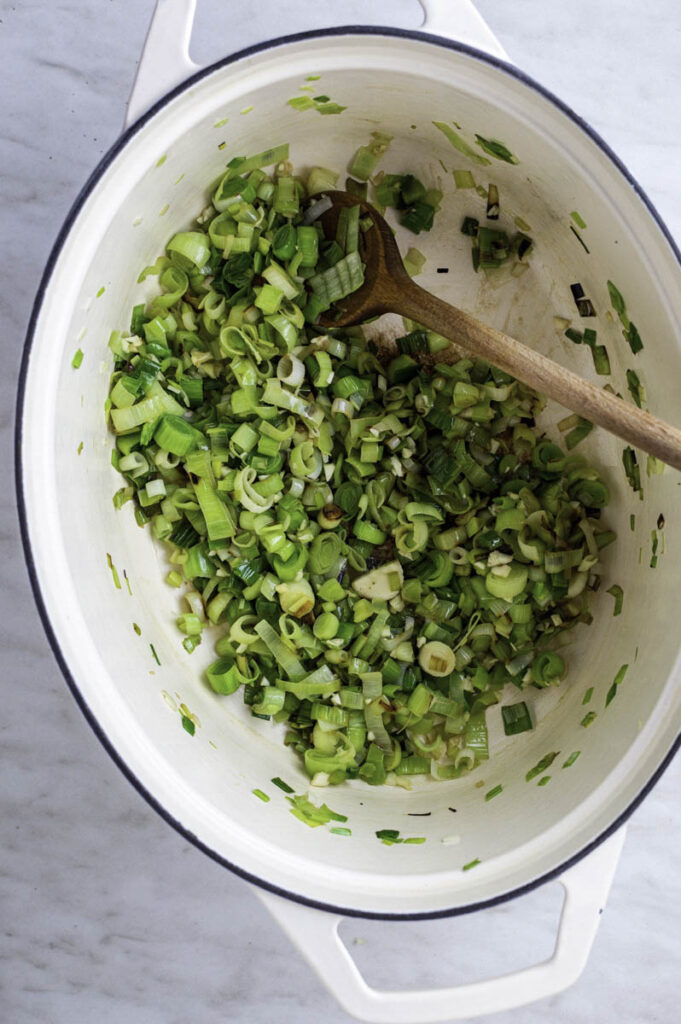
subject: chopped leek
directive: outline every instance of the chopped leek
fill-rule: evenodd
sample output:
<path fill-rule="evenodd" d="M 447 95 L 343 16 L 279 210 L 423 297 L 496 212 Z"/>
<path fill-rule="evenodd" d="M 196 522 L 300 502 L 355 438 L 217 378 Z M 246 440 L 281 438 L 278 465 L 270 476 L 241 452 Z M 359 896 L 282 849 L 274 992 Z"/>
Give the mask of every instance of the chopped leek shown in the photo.
<path fill-rule="evenodd" d="M 426 258 L 417 248 L 410 247 L 405 256 L 403 262 L 405 268 L 411 277 L 417 276 L 421 273 L 426 262 Z"/>
<path fill-rule="evenodd" d="M 371 135 L 372 141 L 366 145 L 360 146 L 349 164 L 348 171 L 352 177 L 361 181 L 367 181 L 374 172 L 379 162 L 388 149 L 393 137 L 375 130 Z"/>
<path fill-rule="evenodd" d="M 475 858 L 475 859 L 462 866 L 462 871 L 467 871 L 479 865 L 481 862 L 479 858 Z"/>
<path fill-rule="evenodd" d="M 476 187 L 476 183 L 472 174 L 469 170 L 454 170 L 453 175 L 457 189 L 472 189 Z"/>
<path fill-rule="evenodd" d="M 284 792 L 288 794 L 294 793 L 294 789 L 290 786 L 279 777 L 273 777 L 270 781 Z"/>
<path fill-rule="evenodd" d="M 535 766 L 526 773 L 526 781 L 528 782 L 545 771 L 553 762 L 558 755 L 559 752 L 551 752 L 543 757 Z"/>
<path fill-rule="evenodd" d="M 316 827 L 334 821 L 346 822 L 348 817 L 333 811 L 324 803 L 319 806 L 314 805 L 307 797 L 301 795 L 286 797 L 291 805 L 291 813 L 310 827 Z"/>
<path fill-rule="evenodd" d="M 618 315 L 620 321 L 623 329 L 622 333 L 629 345 L 633 354 L 637 354 L 644 347 L 638 330 L 635 325 L 630 319 L 626 307 L 625 301 L 621 293 L 612 281 L 608 280 L 607 285 L 612 307 Z"/>
<path fill-rule="evenodd" d="M 527 706 L 525 702 L 502 707 L 502 716 L 505 735 L 513 735 L 532 730 L 533 726 Z"/>
<path fill-rule="evenodd" d="M 512 164 L 518 164 L 519 160 L 503 143 L 495 139 L 488 139 L 476 134 L 475 139 L 477 144 L 488 154 L 499 160 Z"/>
<path fill-rule="evenodd" d="M 329 100 L 327 96 L 310 97 L 309 95 L 294 97 L 288 100 L 288 104 L 296 110 L 301 111 L 310 110 L 314 110 L 323 115 L 341 114 L 347 107 Z"/>
<path fill-rule="evenodd" d="M 627 369 L 626 373 L 627 387 L 636 405 L 640 408 L 645 400 L 645 392 L 637 373 L 633 370 Z"/>
<path fill-rule="evenodd" d="M 606 696 L 605 705 L 607 708 L 616 695 L 619 686 L 623 681 L 628 669 L 628 664 L 625 664 L 620 667 Z"/>
<path fill-rule="evenodd" d="M 447 122 L 433 121 L 433 125 L 443 133 L 448 140 L 457 150 L 477 164 L 482 165 L 488 165 L 492 162 L 474 150 Z"/>
<path fill-rule="evenodd" d="M 624 595 L 622 587 L 618 585 L 614 584 L 606 591 L 614 597 L 614 605 L 613 616 L 616 616 L 622 613 Z"/>
<path fill-rule="evenodd" d="M 296 177 L 284 145 L 249 158 L 235 156 L 214 189 L 212 203 L 191 229 L 173 235 L 163 255 L 144 273 L 158 277 L 157 294 L 133 307 L 130 332 L 115 331 L 109 344 L 115 364 L 107 407 L 116 442 L 112 462 L 125 479 L 114 500 L 165 545 L 171 564 L 166 580 L 183 602 L 175 621 L 190 654 L 210 629 L 216 650 L 204 678 L 217 700 L 238 692 L 254 717 L 286 725 L 285 741 L 316 788 L 358 778 L 368 785 L 403 784 L 414 774 L 437 780 L 458 779 L 490 757 L 486 709 L 501 701 L 507 683 L 523 691 L 560 684 L 568 668 L 553 642 L 576 625 L 590 622 L 589 597 L 599 584 L 600 550 L 616 538 L 601 513 L 610 496 L 597 471 L 572 450 L 592 428 L 577 416 L 562 422 L 567 452 L 534 428 L 544 400 L 530 388 L 479 360 L 436 363 L 446 340 L 410 321 L 389 366 L 383 367 L 360 329 L 324 332 L 314 325 L 319 315 L 362 284 L 362 221 L 359 206 L 346 208 L 334 238 L 325 238 L 321 221 L 338 174 L 320 165 Z M 411 174 L 374 174 L 391 140 L 377 131 L 349 163 L 353 194 L 396 208 L 403 224 L 414 231 L 429 230 L 442 195 Z M 524 221 L 515 237 L 467 217 L 462 230 L 472 239 L 479 267 L 491 271 L 506 262 L 521 269 L 532 247 Z M 502 143 L 478 137 L 475 150 L 445 123 L 437 123 L 450 142 L 477 165 L 514 158 Z M 345 820 L 274 778 L 271 782 L 290 795 L 291 813 L 310 826 Z M 502 704 L 503 731 L 509 736 L 533 729 L 529 708 L 523 700 Z M 290 105 L 330 114 L 335 103 L 305 94 Z M 491 184 L 483 190 L 490 219 L 498 214 L 499 189 Z M 386 844 L 423 842 L 389 829 L 376 834 Z M 635 453 L 629 448 L 624 460 L 628 476 L 641 488 Z M 476 187 L 469 171 L 455 171 L 457 188 Z M 417 274 L 425 258 L 412 248 L 406 264 Z M 594 331 L 572 338 L 597 350 Z M 621 610 L 621 589 L 612 585 L 616 614 Z M 115 585 L 122 582 L 109 558 Z"/>
<path fill-rule="evenodd" d="M 495 271 L 506 264 L 507 281 L 517 277 L 527 268 L 527 259 L 533 248 L 532 239 L 522 232 L 511 237 L 504 231 L 495 227 L 481 225 L 476 218 L 465 216 L 461 228 L 462 233 L 471 237 L 473 266 L 475 270 Z M 485 192 L 488 202 L 488 219 L 496 220 L 498 216 L 498 192 L 496 201 L 490 201 L 490 194 L 494 198 L 493 190 L 497 186 L 490 186 L 490 192 Z"/>
<path fill-rule="evenodd" d="M 434 216 L 438 209 L 442 198 L 442 192 L 436 189 L 429 189 L 417 178 L 411 174 L 388 174 L 376 186 L 376 201 L 382 206 L 394 207 L 401 211 L 400 223 L 414 233 L 418 234 L 422 231 L 430 231 L 434 222 Z"/>

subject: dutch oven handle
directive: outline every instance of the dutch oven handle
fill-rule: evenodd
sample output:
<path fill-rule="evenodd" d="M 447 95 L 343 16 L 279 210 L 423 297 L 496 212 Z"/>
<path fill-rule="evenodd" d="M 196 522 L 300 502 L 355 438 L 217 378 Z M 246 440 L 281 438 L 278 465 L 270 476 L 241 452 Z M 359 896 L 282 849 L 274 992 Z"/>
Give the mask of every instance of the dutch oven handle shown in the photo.
<path fill-rule="evenodd" d="M 189 58 L 189 47 L 197 0 L 157 0 L 139 63 L 125 118 L 125 128 L 129 127 L 157 101 L 201 68 Z M 508 56 L 470 0 L 418 0 L 426 13 L 422 27 L 426 32 L 461 42 L 505 60 Z"/>
<path fill-rule="evenodd" d="M 432 990 L 377 990 L 367 984 L 338 934 L 338 928 L 344 917 L 299 904 L 260 889 L 254 890 L 275 919 L 346 1012 L 358 1019 L 376 1024 L 433 1024 L 444 1021 L 457 1021 L 511 1009 L 554 995 L 574 983 L 585 967 L 598 927 L 624 841 L 624 826 L 558 878 L 566 892 L 552 958 L 528 968 L 479 982 Z"/>

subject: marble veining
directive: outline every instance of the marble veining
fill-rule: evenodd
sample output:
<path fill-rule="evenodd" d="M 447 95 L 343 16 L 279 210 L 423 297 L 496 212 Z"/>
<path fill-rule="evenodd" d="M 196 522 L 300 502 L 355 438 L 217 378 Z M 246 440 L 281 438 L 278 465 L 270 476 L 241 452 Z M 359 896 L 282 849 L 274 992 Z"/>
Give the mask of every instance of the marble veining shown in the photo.
<path fill-rule="evenodd" d="M 107 757 L 67 691 L 44 637 L 30 594 L 19 543 L 10 473 L 13 400 L 22 340 L 33 295 L 54 237 L 80 186 L 119 130 L 153 0 L 125 4 L 104 0 L 27 0 L 0 3 L 2 96 L 0 207 L 5 256 L 0 287 L 3 369 L 0 379 L 0 432 L 5 483 L 0 494 L 0 540 L 3 571 L 0 623 L 3 656 L 2 745 L 0 1020 L 12 1024 L 148 1024 L 296 1022 L 342 1024 L 350 1019 L 336 1006 L 245 884 L 191 847 L 146 806 Z M 676 0 L 554 3 L 537 0 L 479 0 L 480 9 L 517 63 L 572 105 L 605 136 L 646 189 L 677 239 L 681 240 L 681 117 L 679 113 L 681 18 Z M 592 957 L 580 982 L 561 996 L 489 1019 L 497 1024 L 591 1024 L 669 1024 L 678 1017 L 681 886 L 679 875 L 681 763 L 677 760 L 634 816 Z M 505 970 L 550 950 L 558 903 L 557 886 L 549 886 L 524 899 L 467 919 L 401 925 L 348 920 L 342 932 L 372 983 L 441 984 L 470 977 L 480 964 Z M 341 6 L 296 0 L 283 7 L 270 0 L 251 6 L 200 0 L 194 55 L 202 61 L 284 31 L 334 23 L 387 22 L 417 26 L 416 0 L 347 0 Z"/>

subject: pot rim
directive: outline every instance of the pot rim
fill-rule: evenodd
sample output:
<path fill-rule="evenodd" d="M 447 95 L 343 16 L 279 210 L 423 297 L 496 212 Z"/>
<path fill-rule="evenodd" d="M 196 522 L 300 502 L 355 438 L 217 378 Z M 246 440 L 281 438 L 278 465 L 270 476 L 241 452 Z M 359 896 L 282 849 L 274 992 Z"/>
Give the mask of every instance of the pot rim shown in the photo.
<path fill-rule="evenodd" d="M 242 49 L 199 70 L 162 96 L 136 121 L 126 128 L 101 159 L 80 190 L 67 214 L 50 253 L 37 290 L 28 325 L 18 379 L 14 445 L 15 483 L 21 540 L 30 584 L 44 630 L 55 658 L 77 704 L 102 745 L 117 766 L 136 790 L 156 812 L 184 838 L 209 857 L 250 883 L 275 894 L 313 908 L 350 917 L 384 920 L 424 920 L 458 916 L 502 904 L 556 878 L 587 855 L 623 825 L 660 778 L 681 746 L 681 731 L 659 765 L 627 807 L 608 827 L 580 850 L 555 868 L 524 884 L 494 897 L 462 906 L 431 911 L 393 913 L 358 910 L 316 900 L 278 886 L 245 870 L 211 848 L 177 820 L 146 787 L 122 758 L 90 708 L 66 662 L 43 599 L 30 540 L 24 488 L 23 418 L 30 358 L 39 317 L 54 267 L 66 244 L 72 227 L 87 200 L 111 164 L 140 130 L 169 103 L 203 78 L 242 59 L 296 42 L 353 35 L 382 36 L 424 42 L 480 60 L 510 76 L 547 100 L 587 135 L 609 160 L 633 189 L 666 240 L 677 262 L 681 267 L 681 252 L 655 206 L 625 165 L 595 129 L 555 94 L 519 68 L 495 56 L 463 43 L 421 31 L 379 26 L 347 26 L 311 30 L 282 36 Z"/>

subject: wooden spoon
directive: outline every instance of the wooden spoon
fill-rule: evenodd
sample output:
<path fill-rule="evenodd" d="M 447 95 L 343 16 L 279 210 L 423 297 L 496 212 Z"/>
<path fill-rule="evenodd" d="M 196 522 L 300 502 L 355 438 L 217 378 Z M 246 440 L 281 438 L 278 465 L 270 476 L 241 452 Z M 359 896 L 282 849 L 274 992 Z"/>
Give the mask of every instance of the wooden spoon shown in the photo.
<path fill-rule="evenodd" d="M 629 404 L 523 344 L 431 294 L 412 281 L 405 269 L 392 231 L 384 219 L 370 204 L 342 191 L 324 192 L 334 205 L 322 215 L 321 222 L 327 237 L 334 237 L 340 207 L 360 205 L 362 217 L 370 217 L 374 227 L 360 234 L 361 257 L 365 265 L 365 278 L 363 286 L 333 306 L 335 317 L 325 314 L 320 319 L 321 325 L 329 328 L 354 325 L 387 312 L 401 314 L 452 340 L 453 346 L 432 357 L 416 357 L 429 362 L 456 362 L 463 354 L 479 357 L 510 374 L 583 417 L 677 469 L 681 469 L 681 431 L 633 405 Z M 378 342 L 382 358 L 392 358 L 396 353 L 394 344 Z"/>

